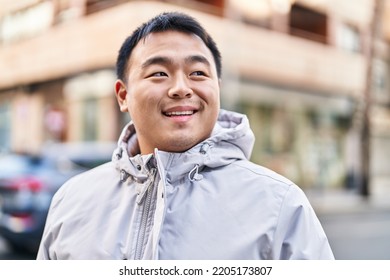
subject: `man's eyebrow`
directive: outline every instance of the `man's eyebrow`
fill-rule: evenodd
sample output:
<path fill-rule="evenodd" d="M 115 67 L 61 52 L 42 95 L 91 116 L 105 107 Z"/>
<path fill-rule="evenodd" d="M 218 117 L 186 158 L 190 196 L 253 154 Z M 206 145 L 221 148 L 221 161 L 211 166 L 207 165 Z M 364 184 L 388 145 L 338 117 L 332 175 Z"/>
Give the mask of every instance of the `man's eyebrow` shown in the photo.
<path fill-rule="evenodd" d="M 145 68 L 151 65 L 166 65 L 173 64 L 173 60 L 167 57 L 161 56 L 156 56 L 148 59 L 143 63 L 142 64 L 142 68 Z"/>
<path fill-rule="evenodd" d="M 198 62 L 206 64 L 208 66 L 210 66 L 210 63 L 207 58 L 201 55 L 192 55 L 185 58 L 186 63 L 193 63 Z"/>
<path fill-rule="evenodd" d="M 169 65 L 174 64 L 173 60 L 171 58 L 163 56 L 156 56 L 148 59 L 143 63 L 142 64 L 142 68 L 145 68 L 151 65 Z M 210 66 L 210 63 L 207 58 L 201 55 L 192 55 L 185 58 L 185 62 L 190 64 L 198 62 L 206 64 L 208 66 Z"/>

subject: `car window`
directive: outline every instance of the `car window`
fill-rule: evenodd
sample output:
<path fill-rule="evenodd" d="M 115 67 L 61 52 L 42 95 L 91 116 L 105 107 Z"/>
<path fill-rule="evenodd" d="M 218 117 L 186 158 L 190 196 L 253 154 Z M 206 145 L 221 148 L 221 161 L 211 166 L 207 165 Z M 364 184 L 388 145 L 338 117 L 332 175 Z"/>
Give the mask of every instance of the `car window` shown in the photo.
<path fill-rule="evenodd" d="M 109 161 L 110 161 L 110 158 L 106 158 L 104 159 L 72 159 L 71 161 L 78 166 L 89 169 L 96 167 Z"/>
<path fill-rule="evenodd" d="M 27 156 L 11 155 L 8 155 L 0 157 L 0 175 L 5 176 L 11 176 L 15 174 L 24 174 L 29 173 L 36 169 L 42 163 L 42 159 L 38 157 Z"/>

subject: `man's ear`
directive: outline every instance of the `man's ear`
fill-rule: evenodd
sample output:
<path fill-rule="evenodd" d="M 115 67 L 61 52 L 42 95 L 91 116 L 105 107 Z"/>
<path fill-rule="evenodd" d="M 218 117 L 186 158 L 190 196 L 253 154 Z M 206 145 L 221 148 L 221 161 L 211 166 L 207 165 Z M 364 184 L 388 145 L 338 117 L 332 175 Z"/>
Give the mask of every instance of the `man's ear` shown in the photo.
<path fill-rule="evenodd" d="M 125 85 L 123 81 L 119 79 L 115 81 L 115 91 L 117 100 L 119 105 L 120 111 L 124 112 L 128 111 L 127 100 L 126 101 L 127 94 L 127 90 Z"/>

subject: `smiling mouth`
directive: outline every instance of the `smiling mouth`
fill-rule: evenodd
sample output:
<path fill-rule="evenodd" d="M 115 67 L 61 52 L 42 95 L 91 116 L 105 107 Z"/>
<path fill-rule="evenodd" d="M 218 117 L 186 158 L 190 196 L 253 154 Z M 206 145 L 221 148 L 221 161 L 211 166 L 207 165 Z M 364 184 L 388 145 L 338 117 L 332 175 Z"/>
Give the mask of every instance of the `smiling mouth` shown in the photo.
<path fill-rule="evenodd" d="M 198 111 L 193 110 L 189 110 L 187 111 L 178 111 L 166 112 L 162 113 L 166 116 L 170 117 L 185 116 L 190 116 L 196 113 Z"/>

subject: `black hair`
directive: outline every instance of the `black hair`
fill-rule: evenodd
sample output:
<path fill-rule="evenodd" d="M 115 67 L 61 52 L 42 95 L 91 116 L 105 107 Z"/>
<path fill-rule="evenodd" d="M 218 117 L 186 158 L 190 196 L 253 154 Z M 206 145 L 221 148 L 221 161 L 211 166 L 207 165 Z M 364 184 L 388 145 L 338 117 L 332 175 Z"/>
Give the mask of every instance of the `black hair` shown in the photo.
<path fill-rule="evenodd" d="M 200 24 L 193 18 L 185 14 L 177 12 L 167 12 L 158 15 L 140 26 L 124 41 L 119 51 L 116 64 L 116 70 L 117 78 L 123 81 L 127 81 L 127 72 L 128 64 L 132 51 L 141 39 L 152 33 L 162 32 L 172 30 L 196 35 L 201 38 L 204 43 L 210 50 L 213 56 L 215 63 L 218 77 L 221 78 L 221 56 L 216 44 L 212 38 Z"/>

